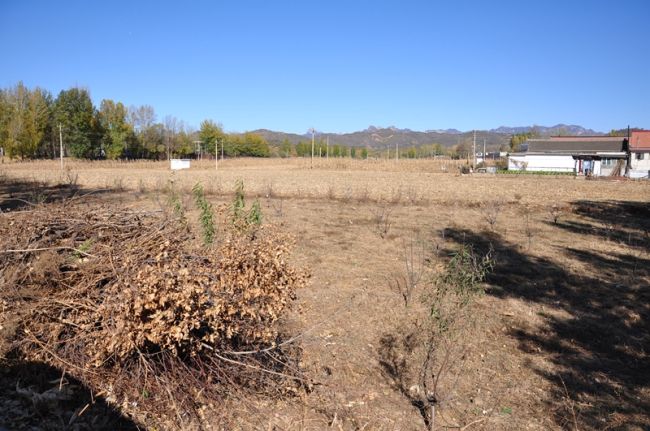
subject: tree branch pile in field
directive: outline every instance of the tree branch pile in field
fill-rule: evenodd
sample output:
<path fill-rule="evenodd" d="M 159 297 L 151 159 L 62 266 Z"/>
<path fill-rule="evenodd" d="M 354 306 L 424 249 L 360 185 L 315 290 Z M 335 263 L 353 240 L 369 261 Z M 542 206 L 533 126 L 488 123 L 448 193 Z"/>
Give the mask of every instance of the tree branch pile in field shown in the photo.
<path fill-rule="evenodd" d="M 201 408 L 216 397 L 248 388 L 259 390 L 291 390 L 301 379 L 295 365 L 297 353 L 283 345 L 278 323 L 295 297 L 295 290 L 305 285 L 305 276 L 286 262 L 292 240 L 268 227 L 260 227 L 254 236 L 225 231 L 214 248 L 199 247 L 187 225 L 161 212 L 112 211 L 106 208 L 83 209 L 79 206 L 51 205 L 26 212 L 4 214 L 0 229 L 0 340 L 0 357 L 11 350 L 26 359 L 43 361 L 71 374 L 145 424 L 158 423 L 181 428 L 200 420 Z"/>

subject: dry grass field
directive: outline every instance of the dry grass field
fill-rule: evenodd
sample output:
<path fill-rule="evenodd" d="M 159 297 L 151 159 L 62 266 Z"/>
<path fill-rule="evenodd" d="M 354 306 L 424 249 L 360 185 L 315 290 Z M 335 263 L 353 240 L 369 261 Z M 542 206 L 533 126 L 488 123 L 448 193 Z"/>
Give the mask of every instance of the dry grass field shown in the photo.
<path fill-rule="evenodd" d="M 0 164 L 0 210 L 22 211 L 73 195 L 79 204 L 154 209 L 166 205 L 169 189 L 179 190 L 191 223 L 196 223 L 191 198 L 191 187 L 200 182 L 214 205 L 230 203 L 236 180 L 243 180 L 248 198 L 260 198 L 264 223 L 274 223 L 297 238 L 292 262 L 312 274 L 307 287 L 298 292 L 297 305 L 283 324 L 302 336 L 296 341 L 302 349 L 301 370 L 313 384 L 296 395 L 275 399 L 263 396 L 224 401 L 224 405 L 206 413 L 206 423 L 227 423 L 213 428 L 283 430 L 425 430 L 425 413 L 415 394 L 419 389 L 410 363 L 417 364 L 422 354 L 421 344 L 406 346 L 425 329 L 427 293 L 460 245 L 469 245 L 481 255 L 491 250 L 495 265 L 485 280 L 486 293 L 465 309 L 466 317 L 458 330 L 447 364 L 435 370 L 441 377 L 436 429 L 485 430 L 650 430 L 650 182 L 578 179 L 564 176 L 459 175 L 456 162 L 415 160 L 385 161 L 316 160 L 312 170 L 308 159 L 239 160 L 220 161 L 217 171 L 211 161 L 195 162 L 190 170 L 171 173 L 166 162 L 67 162 L 63 173 L 55 161 Z M 0 403 L 30 409 L 27 400 L 11 401 L 17 378 L 27 380 L 35 371 L 12 364 L 1 369 Z M 416 278 L 407 304 L 395 281 Z M 131 427 L 125 418 L 104 419 L 114 427 Z M 57 380 L 61 370 L 45 370 L 44 375 Z M 97 407 L 96 417 L 113 414 L 105 407 Z M 24 420 L 5 413 L 0 422 Z M 34 426 L 53 413 L 39 412 Z M 228 422 L 216 422 L 224 413 Z"/>

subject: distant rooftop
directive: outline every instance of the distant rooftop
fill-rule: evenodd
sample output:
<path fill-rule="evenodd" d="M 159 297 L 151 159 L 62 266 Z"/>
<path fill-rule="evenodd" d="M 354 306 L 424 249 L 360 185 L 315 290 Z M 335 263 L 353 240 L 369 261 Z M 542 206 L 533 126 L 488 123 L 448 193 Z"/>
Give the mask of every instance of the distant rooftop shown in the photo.
<path fill-rule="evenodd" d="M 600 141 L 619 141 L 625 138 L 621 137 L 604 136 L 553 136 L 543 140 L 564 141 L 581 141 L 585 142 Z"/>
<path fill-rule="evenodd" d="M 623 137 L 609 137 L 602 136 L 598 137 L 556 137 L 544 139 L 529 139 L 524 143 L 525 149 L 528 153 L 549 153 L 560 154 L 565 153 L 572 154 L 579 153 L 583 154 L 588 153 L 616 153 L 625 151 L 624 145 L 627 138 Z"/>
<path fill-rule="evenodd" d="M 631 151 L 638 150 L 650 151 L 650 131 L 632 131 L 630 138 L 630 147 Z"/>

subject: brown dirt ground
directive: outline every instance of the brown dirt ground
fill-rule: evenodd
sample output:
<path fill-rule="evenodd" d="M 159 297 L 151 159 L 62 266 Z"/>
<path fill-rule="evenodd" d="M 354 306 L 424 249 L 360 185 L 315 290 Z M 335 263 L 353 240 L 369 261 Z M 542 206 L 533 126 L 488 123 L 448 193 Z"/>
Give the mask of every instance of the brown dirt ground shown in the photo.
<path fill-rule="evenodd" d="M 472 308 L 475 324 L 469 336 L 461 340 L 467 347 L 461 378 L 449 388 L 447 400 L 440 410 L 442 425 L 452 429 L 489 430 L 605 429 L 634 430 L 650 429 L 650 235 L 650 183 L 623 181 L 594 181 L 549 177 L 459 176 L 441 173 L 438 165 L 413 164 L 403 169 L 362 168 L 349 163 L 323 165 L 312 171 L 301 161 L 283 165 L 278 161 L 261 162 L 227 161 L 216 174 L 207 166 L 174 175 L 176 187 L 186 191 L 197 181 L 204 182 L 214 204 L 228 202 L 235 179 L 242 178 L 250 194 L 260 196 L 266 221 L 281 224 L 298 238 L 293 261 L 311 271 L 310 287 L 299 293 L 298 306 L 286 324 L 296 332 L 302 332 L 303 369 L 316 383 L 313 390 L 297 398 L 281 400 L 254 399 L 229 406 L 236 427 L 250 429 L 314 429 L 417 430 L 425 428 L 420 412 L 399 389 L 386 367 L 380 340 L 393 333 L 418 310 L 406 309 L 397 293 L 389 287 L 388 279 L 403 272 L 404 241 L 416 240 L 423 244 L 433 267 L 439 268 L 460 243 L 471 243 L 478 249 L 495 248 L 497 264 L 487 281 L 488 293 Z M 152 206 L 163 204 L 170 173 L 160 164 L 127 167 L 78 164 L 72 172 L 79 174 L 76 195 L 95 192 L 83 199 L 91 206 L 95 200 L 112 201 L 117 205 Z M 0 192 L 0 209 L 26 209 L 22 201 L 57 199 L 68 192 L 69 188 L 34 186 L 32 180 L 56 182 L 58 173 L 47 173 L 48 164 L 11 164 L 2 169 L 9 178 L 25 180 L 21 187 L 4 179 Z M 1 375 L 3 386 L 15 387 L 16 368 L 5 368 Z M 376 217 L 387 213 L 391 226 L 382 239 Z M 550 209 L 553 204 L 562 209 L 557 224 L 553 222 Z M 496 224 L 485 220 L 495 213 L 494 205 L 498 206 Z"/>

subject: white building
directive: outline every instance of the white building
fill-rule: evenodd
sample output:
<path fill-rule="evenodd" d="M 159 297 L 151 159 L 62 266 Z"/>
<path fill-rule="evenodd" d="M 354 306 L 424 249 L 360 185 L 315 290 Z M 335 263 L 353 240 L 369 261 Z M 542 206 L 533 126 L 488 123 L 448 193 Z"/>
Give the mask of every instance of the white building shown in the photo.
<path fill-rule="evenodd" d="M 576 174 L 600 176 L 617 175 L 624 175 L 628 156 L 626 151 L 627 139 L 622 137 L 607 137 L 603 136 L 591 137 L 566 137 L 562 136 L 543 139 L 529 139 L 522 146 L 522 152 L 512 153 L 508 156 L 508 170 L 522 170 L 544 172 L 571 172 Z"/>
<path fill-rule="evenodd" d="M 630 135 L 630 161 L 629 178 L 649 178 L 650 170 L 650 131 L 633 131 Z"/>

